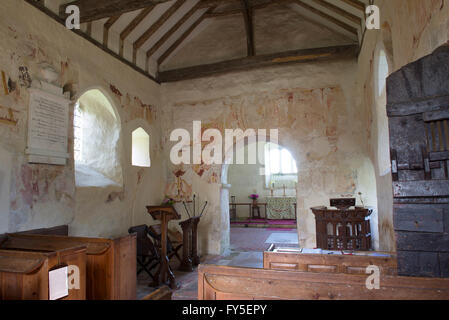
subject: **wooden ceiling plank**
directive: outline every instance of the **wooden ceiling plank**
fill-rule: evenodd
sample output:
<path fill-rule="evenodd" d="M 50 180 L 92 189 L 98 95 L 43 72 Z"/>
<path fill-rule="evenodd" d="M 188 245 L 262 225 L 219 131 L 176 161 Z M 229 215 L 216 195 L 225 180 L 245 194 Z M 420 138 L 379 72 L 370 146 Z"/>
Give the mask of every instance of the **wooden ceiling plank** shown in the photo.
<path fill-rule="evenodd" d="M 201 2 L 200 8 L 205 8 L 216 7 L 220 5 L 229 4 L 236 4 L 240 2 L 240 0 L 203 0 L 199 1 Z"/>
<path fill-rule="evenodd" d="M 358 10 L 365 12 L 365 4 L 362 2 L 358 0 L 339 0 L 349 5 Z"/>
<path fill-rule="evenodd" d="M 247 41 L 247 55 L 250 56 L 254 56 L 255 54 L 254 35 L 253 20 L 252 9 L 250 8 L 247 0 L 241 0 L 242 11 L 245 24 L 246 35 Z"/>
<path fill-rule="evenodd" d="M 200 8 L 201 2 L 200 0 L 199 2 L 188 11 L 174 26 L 159 39 L 155 45 L 147 51 L 147 58 L 151 57 L 179 28 Z"/>
<path fill-rule="evenodd" d="M 362 19 L 359 17 L 335 5 L 324 0 L 313 0 L 313 2 L 314 2 L 323 7 L 324 7 L 329 10 L 359 25 L 361 25 Z"/>
<path fill-rule="evenodd" d="M 120 52 L 120 56 L 123 56 L 124 48 L 124 42 L 126 39 L 138 26 L 153 10 L 156 6 L 150 6 L 150 7 L 143 9 L 127 26 L 121 33 L 120 36 L 120 46 L 119 50 Z"/>
<path fill-rule="evenodd" d="M 208 13 L 206 18 L 211 18 L 227 16 L 235 15 L 240 14 L 238 15 L 242 14 L 242 10 L 240 9 L 232 9 L 234 10 L 229 10 L 217 12 Z M 256 10 L 262 9 L 274 4 L 275 3 L 270 1 L 260 4 L 252 5 L 251 8 L 253 11 Z"/>
<path fill-rule="evenodd" d="M 81 23 L 98 20 L 141 9 L 170 1 L 171 0 L 94 0 L 78 0 L 65 4 L 61 5 L 59 15 L 63 18 L 67 17 L 66 8 L 71 5 L 76 5 L 80 9 L 81 19 Z"/>
<path fill-rule="evenodd" d="M 158 65 L 161 65 L 179 46 L 193 31 L 199 25 L 203 22 L 207 15 L 207 14 L 213 12 L 214 8 L 216 7 L 212 7 L 204 13 L 173 43 L 158 59 Z"/>
<path fill-rule="evenodd" d="M 333 17 L 316 8 L 311 6 L 307 4 L 301 0 L 294 0 L 293 2 L 313 13 L 322 17 L 323 18 L 336 25 L 355 35 L 357 35 L 357 29 Z"/>
<path fill-rule="evenodd" d="M 134 49 L 136 50 L 142 47 L 157 30 L 186 2 L 186 0 L 177 0 L 169 9 L 165 11 L 155 23 L 134 43 Z"/>
<path fill-rule="evenodd" d="M 243 12 L 239 9 L 234 9 L 236 10 L 232 10 L 217 12 L 207 14 L 206 18 L 211 18 L 227 16 L 236 15 L 241 15 L 242 13 Z"/>
<path fill-rule="evenodd" d="M 246 71 L 251 69 L 293 63 L 315 62 L 349 58 L 356 58 L 358 50 L 358 45 L 347 45 L 343 46 L 338 46 L 321 48 L 296 50 L 285 52 L 258 56 L 248 57 L 216 63 L 159 72 L 158 78 L 162 83 L 186 80 L 209 76 L 213 76 L 226 73 L 240 71 Z"/>
<path fill-rule="evenodd" d="M 103 40 L 103 44 L 106 46 L 108 46 L 109 38 L 109 31 L 110 29 L 121 16 L 122 15 L 118 15 L 108 19 L 104 25 Z"/>

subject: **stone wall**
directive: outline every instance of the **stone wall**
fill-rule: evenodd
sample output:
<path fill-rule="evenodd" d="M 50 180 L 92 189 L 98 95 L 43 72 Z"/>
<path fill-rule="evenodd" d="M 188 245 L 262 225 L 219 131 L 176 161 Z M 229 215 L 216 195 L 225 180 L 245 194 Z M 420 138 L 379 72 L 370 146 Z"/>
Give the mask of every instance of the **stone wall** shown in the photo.
<path fill-rule="evenodd" d="M 0 232 L 10 232 L 66 224 L 70 225 L 72 234 L 96 236 L 115 236 L 126 233 L 130 225 L 143 222 L 154 223 L 146 213 L 144 205 L 159 204 L 163 197 L 163 191 L 160 187 L 164 182 L 161 157 L 160 130 L 158 126 L 159 86 L 54 21 L 24 1 L 4 0 L 0 13 L 0 69 L 5 75 L 8 92 L 1 82 L 0 105 L 0 146 L 1 154 L 0 185 Z M 121 131 L 120 140 L 123 146 L 120 156 L 124 179 L 124 187 L 117 189 L 104 188 L 84 189 L 75 188 L 73 153 L 73 109 L 75 101 L 85 92 L 94 88 L 99 89 L 108 97 L 121 120 Z M 66 166 L 57 166 L 28 164 L 25 156 L 29 94 L 29 89 L 39 76 L 43 65 L 57 70 L 58 78 L 56 84 L 71 92 L 72 102 L 70 113 L 69 151 L 71 156 Z M 152 167 L 147 169 L 131 167 L 131 132 L 140 126 L 151 134 Z"/>
<path fill-rule="evenodd" d="M 279 143 L 290 151 L 297 162 L 299 173 L 298 196 L 298 225 L 300 244 L 310 248 L 315 247 L 315 222 L 310 207 L 328 204 L 330 197 L 353 196 L 359 199 L 358 192 L 362 194 L 363 205 L 376 207 L 376 190 L 373 166 L 367 155 L 365 115 L 362 110 L 357 110 L 353 93 L 356 85 L 353 75 L 357 69 L 355 60 L 343 60 L 328 63 L 304 64 L 266 69 L 163 85 L 164 109 L 164 136 L 168 147 L 170 132 L 176 128 L 185 128 L 191 132 L 193 120 L 201 120 L 204 128 L 216 128 L 223 133 L 225 129 L 279 129 Z M 228 246 L 229 230 L 229 217 L 226 212 L 227 204 L 221 195 L 228 182 L 226 174 L 222 175 L 222 168 L 218 166 L 195 165 L 182 167 L 183 174 L 181 178 L 186 191 L 195 192 L 209 198 L 211 203 L 210 210 L 200 226 L 203 249 L 215 253 L 225 252 Z M 168 191 L 176 192 L 177 179 L 176 174 L 181 168 L 171 167 L 169 171 Z M 373 217 L 373 233 L 377 239 L 376 213 Z"/>

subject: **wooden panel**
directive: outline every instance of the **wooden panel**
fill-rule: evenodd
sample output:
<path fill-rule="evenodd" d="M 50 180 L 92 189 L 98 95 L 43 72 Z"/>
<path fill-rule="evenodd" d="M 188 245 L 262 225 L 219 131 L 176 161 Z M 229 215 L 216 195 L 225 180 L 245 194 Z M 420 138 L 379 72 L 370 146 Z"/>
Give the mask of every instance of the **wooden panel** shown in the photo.
<path fill-rule="evenodd" d="M 68 5 L 75 5 L 79 7 L 81 15 L 81 23 L 107 18 L 118 14 L 122 14 L 144 8 L 149 6 L 153 6 L 171 0 L 94 0 L 96 1 L 88 0 L 77 0 L 72 2 L 60 5 L 60 16 L 64 18 L 68 15 L 65 12 Z"/>
<path fill-rule="evenodd" d="M 298 264 L 294 263 L 276 263 L 270 262 L 270 266 L 269 269 L 278 270 L 298 270 Z"/>
<path fill-rule="evenodd" d="M 136 299 L 136 235 L 130 235 L 114 240 L 99 238 L 32 235 L 10 235 L 14 240 L 15 245 L 24 248 L 28 248 L 33 245 L 29 244 L 29 240 L 41 242 L 41 249 L 44 244 L 46 249 L 49 243 L 53 243 L 53 249 L 55 243 L 66 246 L 81 245 L 86 247 L 87 258 L 86 275 L 87 279 L 86 290 L 86 298 L 89 300 L 132 300 Z"/>
<path fill-rule="evenodd" d="M 308 265 L 308 270 L 309 272 L 326 273 L 336 273 L 337 271 L 337 266 L 321 265 Z"/>
<path fill-rule="evenodd" d="M 137 248 L 137 237 L 135 233 L 121 238 L 114 240 L 114 264 L 115 268 L 114 272 L 115 290 L 115 300 L 136 300 L 137 286 L 136 264 Z"/>
<path fill-rule="evenodd" d="M 49 265 L 48 258 L 56 254 L 47 254 L 31 252 L 0 250 L 0 300 L 48 300 L 49 296 L 48 287 L 48 279 Z"/>
<path fill-rule="evenodd" d="M 443 222 L 443 208 L 436 208 L 429 206 L 425 208 L 399 207 L 395 206 L 394 211 L 394 222 L 395 230 L 405 231 L 434 232 L 443 232 L 444 225 Z"/>
<path fill-rule="evenodd" d="M 425 112 L 423 115 L 423 119 L 426 123 L 427 122 L 442 120 L 449 119 L 449 109 L 445 109 L 447 110 L 434 111 L 430 112 Z"/>
<path fill-rule="evenodd" d="M 427 181 L 405 181 L 393 182 L 394 197 L 398 198 L 409 197 L 428 197 L 449 196 L 449 180 L 429 180 Z"/>
<path fill-rule="evenodd" d="M 440 251 L 442 252 L 446 252 L 449 241 L 449 235 L 442 233 L 428 233 L 414 232 L 396 231 L 397 250 L 402 250 L 419 251 L 436 252 Z"/>
<path fill-rule="evenodd" d="M 352 300 L 356 299 L 363 300 L 418 300 L 422 299 L 441 300 L 449 299 L 449 279 L 441 279 L 381 276 L 379 290 L 370 290 L 366 288 L 366 278 L 358 275 L 342 274 L 319 274 L 308 272 L 293 272 L 223 266 L 199 265 L 199 285 L 205 288 L 199 288 L 199 300 L 226 298 L 230 300 L 235 298 L 254 299 L 331 300 Z"/>
<path fill-rule="evenodd" d="M 283 252 L 281 247 L 280 252 L 274 251 L 268 251 L 264 252 L 264 269 L 292 270 L 291 266 L 295 266 L 295 270 L 306 272 L 326 272 L 349 273 L 354 273 L 355 269 L 348 270 L 348 268 L 363 268 L 365 274 L 366 267 L 370 265 L 380 266 L 381 274 L 388 275 L 397 275 L 397 260 L 395 254 L 388 253 L 392 257 L 383 257 L 356 255 L 338 255 L 316 254 L 307 254 L 287 252 Z"/>
<path fill-rule="evenodd" d="M 61 300 L 86 300 L 86 262 L 87 264 L 86 249 L 81 247 L 80 249 L 64 251 L 60 253 L 59 265 L 70 266 L 77 266 L 79 269 L 79 279 L 80 289 L 69 289 L 69 296 Z"/>
<path fill-rule="evenodd" d="M 55 238 L 61 237 L 61 238 L 65 239 L 65 237 L 57 236 L 45 236 L 21 234 L 19 235 L 9 235 L 7 239 L 1 245 L 1 249 L 10 250 L 18 250 L 45 253 L 48 257 L 48 261 L 49 271 L 64 266 L 68 266 L 72 265 L 77 267 L 79 271 L 80 281 L 80 288 L 68 290 L 70 295 L 62 300 L 86 300 L 86 246 L 79 242 L 61 241 L 55 241 Z"/>
<path fill-rule="evenodd" d="M 355 57 L 358 49 L 357 45 L 346 45 L 342 46 L 296 50 L 272 54 L 260 55 L 215 63 L 172 70 L 163 71 L 159 73 L 159 78 L 161 82 L 168 82 L 185 80 L 239 71 L 244 71 L 256 68 L 266 67 L 290 63 L 299 63 Z M 169 55 L 174 49 L 170 49 L 160 57 L 158 63 L 161 64 Z"/>
<path fill-rule="evenodd" d="M 398 274 L 401 275 L 411 276 L 430 277 L 435 277 L 435 275 L 440 275 L 440 269 L 438 256 L 438 252 L 428 252 L 408 251 L 404 251 L 398 250 Z"/>
<path fill-rule="evenodd" d="M 58 226 L 47 228 L 37 229 L 26 231 L 16 233 L 18 234 L 26 234 L 45 235 L 55 235 L 68 236 L 68 225 L 60 225 L 62 226 Z"/>

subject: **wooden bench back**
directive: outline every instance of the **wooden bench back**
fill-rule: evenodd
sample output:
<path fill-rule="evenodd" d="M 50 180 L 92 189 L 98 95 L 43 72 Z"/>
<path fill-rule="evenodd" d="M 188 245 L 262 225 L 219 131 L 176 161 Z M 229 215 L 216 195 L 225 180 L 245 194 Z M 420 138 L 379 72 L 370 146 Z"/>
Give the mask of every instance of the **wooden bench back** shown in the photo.
<path fill-rule="evenodd" d="M 366 285 L 366 278 L 358 275 L 331 273 L 295 272 L 272 270 L 209 265 L 200 265 L 198 270 L 199 274 L 198 281 L 198 300 L 269 300 L 273 299 L 288 300 L 402 300 L 449 300 L 449 279 L 400 277 L 386 276 L 380 276 L 380 289 L 369 290 Z"/>
<path fill-rule="evenodd" d="M 20 253 L 25 257 L 35 254 L 40 254 L 46 256 L 48 267 L 46 271 L 47 285 L 48 287 L 48 271 L 65 266 L 75 266 L 78 268 L 80 277 L 79 281 L 80 287 L 79 289 L 69 289 L 69 296 L 62 300 L 86 300 L 86 265 L 87 261 L 86 246 L 79 243 L 73 244 L 61 243 L 57 243 L 46 241 L 37 240 L 37 241 L 30 240 L 24 241 L 22 239 L 18 239 L 7 237 L 0 246 L 1 250 Z M 13 264 L 11 268 L 15 267 Z M 20 268 L 16 269 L 20 271 Z"/>
<path fill-rule="evenodd" d="M 49 280 L 48 276 L 49 270 L 49 257 L 55 253 L 47 254 L 31 252 L 27 252 L 0 250 L 0 300 L 49 300 Z"/>
<path fill-rule="evenodd" d="M 288 248 L 281 248 L 270 251 L 265 251 L 263 256 L 264 264 L 264 269 L 310 272 L 327 273 L 366 274 L 366 268 L 371 265 L 378 266 L 382 275 L 397 275 L 397 259 L 395 254 L 389 253 L 390 257 L 369 256 L 357 255 L 339 255 L 317 254 L 302 254 L 298 249 Z"/>
<path fill-rule="evenodd" d="M 9 238 L 14 242 L 14 246 L 19 249 L 25 249 L 31 245 L 30 241 L 35 247 L 37 242 L 42 245 L 47 244 L 56 244 L 68 246 L 81 244 L 86 247 L 87 259 L 87 300 L 132 300 L 136 299 L 136 288 L 137 284 L 136 269 L 136 234 L 131 234 L 115 240 L 99 238 L 77 237 L 73 237 L 53 235 L 47 235 L 25 234 L 17 234 L 9 235 Z"/>

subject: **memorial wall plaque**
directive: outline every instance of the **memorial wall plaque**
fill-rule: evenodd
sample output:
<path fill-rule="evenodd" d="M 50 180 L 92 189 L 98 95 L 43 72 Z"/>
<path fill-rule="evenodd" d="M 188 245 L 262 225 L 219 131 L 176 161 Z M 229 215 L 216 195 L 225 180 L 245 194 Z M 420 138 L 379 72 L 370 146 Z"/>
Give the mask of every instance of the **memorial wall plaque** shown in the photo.
<path fill-rule="evenodd" d="M 57 165 L 66 165 L 69 156 L 68 149 L 68 131 L 69 109 L 70 100 L 67 100 L 62 93 L 58 95 L 38 89 L 30 89 L 30 100 L 28 126 L 28 147 L 26 151 L 29 163 L 37 163 Z"/>

